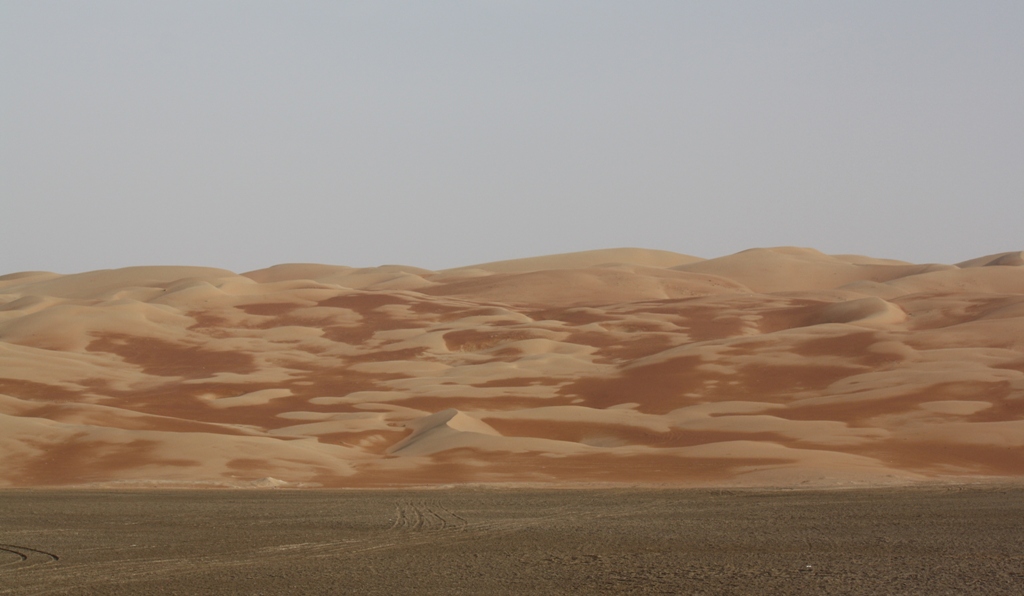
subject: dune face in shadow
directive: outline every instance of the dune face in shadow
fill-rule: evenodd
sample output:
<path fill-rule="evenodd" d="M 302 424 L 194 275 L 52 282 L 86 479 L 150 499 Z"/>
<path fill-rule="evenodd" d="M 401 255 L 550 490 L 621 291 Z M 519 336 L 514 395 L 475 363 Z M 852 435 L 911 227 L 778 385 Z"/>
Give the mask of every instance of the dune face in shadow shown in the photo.
<path fill-rule="evenodd" d="M 281 265 L 244 274 L 200 267 L 142 267 L 68 275 L 34 272 L 0 276 L 0 486 L 147 485 L 369 487 L 463 482 L 568 484 L 617 482 L 682 485 L 884 484 L 959 478 L 1018 478 L 1024 475 L 1024 263 L 1019 252 L 990 255 L 952 265 L 916 264 L 792 248 L 757 249 L 709 260 L 661 251 L 617 249 L 489 263 L 441 272 L 395 265 L 368 269 L 312 264 Z"/>

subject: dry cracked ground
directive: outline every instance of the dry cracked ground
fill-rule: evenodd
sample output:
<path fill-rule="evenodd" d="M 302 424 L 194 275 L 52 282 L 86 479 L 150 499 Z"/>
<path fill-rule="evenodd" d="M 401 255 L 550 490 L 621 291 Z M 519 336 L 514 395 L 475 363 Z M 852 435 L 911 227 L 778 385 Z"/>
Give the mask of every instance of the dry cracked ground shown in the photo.
<path fill-rule="evenodd" d="M 1024 472 L 1024 264 L 1021 252 L 992 255 L 954 265 L 922 264 L 775 247 L 706 260 L 665 251 L 614 249 L 484 264 L 439 272 L 397 265 L 371 268 L 291 264 L 241 274 L 200 267 L 139 267 L 64 275 L 29 271 L 0 278 L 0 486 L 376 487 L 455 484 L 615 484 L 691 486 L 878 485 L 940 480 L 1019 479 Z"/>

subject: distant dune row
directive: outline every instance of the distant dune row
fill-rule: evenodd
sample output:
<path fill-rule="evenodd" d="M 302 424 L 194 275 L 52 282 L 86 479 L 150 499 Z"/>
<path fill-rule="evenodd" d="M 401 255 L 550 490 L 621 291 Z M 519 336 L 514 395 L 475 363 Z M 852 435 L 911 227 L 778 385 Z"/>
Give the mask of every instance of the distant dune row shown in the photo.
<path fill-rule="evenodd" d="M 951 265 L 917 264 L 793 248 L 755 249 L 709 260 L 664 251 L 612 249 L 491 263 L 441 271 L 401 266 L 366 268 L 291 263 L 242 274 L 200 267 L 138 267 L 65 275 L 29 271 L 0 278 L 0 486 L 129 485 L 361 487 L 461 483 L 740 485 L 878 485 L 932 480 L 1024 478 L 1024 253 L 1003 253 Z"/>

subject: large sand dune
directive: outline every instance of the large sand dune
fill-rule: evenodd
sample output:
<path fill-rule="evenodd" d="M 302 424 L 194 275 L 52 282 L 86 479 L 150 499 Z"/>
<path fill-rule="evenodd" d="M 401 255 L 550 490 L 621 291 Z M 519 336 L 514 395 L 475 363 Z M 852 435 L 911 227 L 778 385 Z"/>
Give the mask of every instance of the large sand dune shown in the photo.
<path fill-rule="evenodd" d="M 136 267 L 68 275 L 29 271 L 0 278 L 0 487 L 87 484 L 353 486 L 456 483 L 879 484 L 951 479 L 1024 477 L 1024 265 L 1020 251 L 986 256 L 951 265 L 914 263 L 775 247 L 707 260 L 663 251 L 617 249 L 498 262 L 438 271 L 402 266 L 367 268 L 292 263 L 243 274 L 201 267 Z"/>

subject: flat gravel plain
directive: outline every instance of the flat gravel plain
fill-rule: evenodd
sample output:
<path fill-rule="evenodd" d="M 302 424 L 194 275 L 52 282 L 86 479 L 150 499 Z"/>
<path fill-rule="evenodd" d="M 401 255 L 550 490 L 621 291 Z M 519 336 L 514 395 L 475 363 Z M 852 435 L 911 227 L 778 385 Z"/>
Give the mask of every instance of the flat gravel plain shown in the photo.
<path fill-rule="evenodd" d="M 1024 594 L 1024 488 L 985 486 L 834 490 L 666 490 L 644 489 L 546 490 L 475 488 L 388 491 L 0 490 L 0 595 L 324 594 Z"/>

